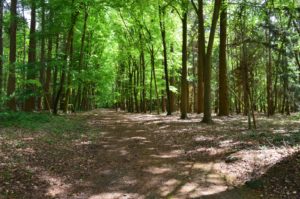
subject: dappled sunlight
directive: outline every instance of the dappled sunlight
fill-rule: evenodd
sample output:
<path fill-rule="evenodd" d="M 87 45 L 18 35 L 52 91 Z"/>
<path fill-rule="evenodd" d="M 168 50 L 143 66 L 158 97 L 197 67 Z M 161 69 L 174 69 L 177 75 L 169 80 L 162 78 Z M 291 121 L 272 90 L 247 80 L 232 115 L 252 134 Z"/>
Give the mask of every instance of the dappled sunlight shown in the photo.
<path fill-rule="evenodd" d="M 211 195 L 225 191 L 228 187 L 225 185 L 214 185 L 200 186 L 199 184 L 195 183 L 187 183 L 181 188 L 177 194 L 174 194 L 174 199 L 176 198 L 180 199 L 181 198 L 197 198 L 203 196 Z"/>
<path fill-rule="evenodd" d="M 180 183 L 180 181 L 176 179 L 170 179 L 163 183 L 159 189 L 161 196 L 165 197 L 169 194 L 173 192 L 175 189 Z"/>
<path fill-rule="evenodd" d="M 150 167 L 148 168 L 143 170 L 146 172 L 157 175 L 158 174 L 163 174 L 168 173 L 172 171 L 172 169 L 167 167 Z"/>
<path fill-rule="evenodd" d="M 142 196 L 136 193 L 117 192 L 106 192 L 108 193 L 103 193 L 95 195 L 89 197 L 88 199 L 144 199 L 145 197 L 146 196 Z"/>
<path fill-rule="evenodd" d="M 55 177 L 51 175 L 50 175 L 46 172 L 42 172 L 42 175 L 38 177 L 40 178 L 40 179 L 48 183 L 49 185 L 48 189 L 47 187 L 47 191 L 46 195 L 48 196 L 55 197 L 63 197 L 68 191 L 71 187 L 73 185 L 64 182 L 64 180 L 59 177 Z"/>
<path fill-rule="evenodd" d="M 211 141 L 215 139 L 214 137 L 200 135 L 198 136 L 197 136 L 193 139 L 197 142 L 210 141 Z"/>
<path fill-rule="evenodd" d="M 237 116 L 229 117 L 220 117 L 214 116 L 215 121 L 213 125 L 202 124 L 198 115 L 189 114 L 190 119 L 185 121 L 178 120 L 178 115 L 168 117 L 161 115 L 118 113 L 106 111 L 94 111 L 87 121 L 93 121 L 85 132 L 73 139 L 63 140 L 59 137 L 53 140 L 45 134 L 28 139 L 20 134 L 20 139 L 10 139 L 6 138 L 0 139 L 1 143 L 5 141 L 5 145 L 14 148 L 10 153 L 13 158 L 17 155 L 41 169 L 33 171 L 45 184 L 45 196 L 62 199 L 66 198 L 75 199 L 91 198 L 98 199 L 115 198 L 119 199 L 154 198 L 199 198 L 217 195 L 227 192 L 232 186 L 241 185 L 247 181 L 260 176 L 264 173 L 273 165 L 279 162 L 285 157 L 289 156 L 297 151 L 296 144 L 290 144 L 287 139 L 296 140 L 299 128 L 289 125 L 275 127 L 270 131 L 263 129 L 255 131 L 247 130 L 241 120 Z M 0 148 L 0 158 L 3 159 L 8 156 L 5 147 Z M 273 122 L 267 118 L 266 122 Z"/>
<path fill-rule="evenodd" d="M 230 163 L 220 162 L 216 164 L 215 168 L 225 175 L 230 183 L 232 183 L 236 185 L 240 185 L 254 177 L 260 176 L 266 172 L 268 168 L 269 168 L 286 157 L 291 155 L 299 151 L 299 148 L 291 148 L 281 147 L 279 148 L 264 148 L 256 150 L 250 149 L 242 150 L 231 155 L 234 159 L 234 161 Z"/>
<path fill-rule="evenodd" d="M 185 153 L 184 152 L 183 150 L 173 150 L 169 152 L 160 153 L 159 155 L 151 155 L 151 157 L 158 158 L 168 159 L 169 158 L 176 158 Z"/>
<path fill-rule="evenodd" d="M 26 147 L 28 148 L 19 148 L 18 147 L 17 152 L 21 152 L 19 153 L 24 154 L 31 155 L 35 153 L 35 150 L 32 148 L 30 147 Z"/>

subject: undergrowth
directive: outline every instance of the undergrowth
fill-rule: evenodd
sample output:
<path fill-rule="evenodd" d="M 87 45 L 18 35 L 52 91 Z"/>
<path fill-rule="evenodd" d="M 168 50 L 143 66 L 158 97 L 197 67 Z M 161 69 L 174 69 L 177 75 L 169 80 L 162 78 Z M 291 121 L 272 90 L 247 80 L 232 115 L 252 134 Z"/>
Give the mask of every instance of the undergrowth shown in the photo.
<path fill-rule="evenodd" d="M 81 130 L 83 128 L 82 123 L 73 118 L 72 119 L 67 116 L 54 116 L 48 113 L 36 113 L 14 112 L 1 112 L 0 115 L 0 128 L 6 127 L 7 128 L 11 127 L 31 130 L 34 131 L 41 131 L 53 133 L 58 134 L 60 134 L 68 132 L 77 132 Z"/>

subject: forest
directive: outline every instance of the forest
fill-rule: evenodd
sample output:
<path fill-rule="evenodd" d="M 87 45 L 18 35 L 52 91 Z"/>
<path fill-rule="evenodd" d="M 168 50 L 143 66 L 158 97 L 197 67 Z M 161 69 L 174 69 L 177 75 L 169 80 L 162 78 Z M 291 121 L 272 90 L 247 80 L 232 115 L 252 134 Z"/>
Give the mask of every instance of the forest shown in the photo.
<path fill-rule="evenodd" d="M 300 0 L 90 0 L 0 0 L 0 199 L 16 198 L 103 199 L 197 198 L 228 199 L 255 199 L 300 198 Z"/>

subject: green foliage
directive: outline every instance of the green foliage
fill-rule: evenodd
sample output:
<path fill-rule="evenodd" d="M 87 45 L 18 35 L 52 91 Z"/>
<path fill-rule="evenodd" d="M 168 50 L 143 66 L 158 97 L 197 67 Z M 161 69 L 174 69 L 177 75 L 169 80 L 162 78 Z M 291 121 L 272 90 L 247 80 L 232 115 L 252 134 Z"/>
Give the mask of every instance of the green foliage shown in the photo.
<path fill-rule="evenodd" d="M 46 113 L 36 113 L 14 112 L 1 112 L 0 115 L 0 127 L 11 127 L 24 129 L 36 131 L 37 130 L 51 133 L 60 134 L 64 132 L 76 132 L 82 129 L 82 125 L 76 122 L 76 120 L 72 120 L 67 118 L 68 117 L 60 116 L 54 116 L 50 114 Z"/>

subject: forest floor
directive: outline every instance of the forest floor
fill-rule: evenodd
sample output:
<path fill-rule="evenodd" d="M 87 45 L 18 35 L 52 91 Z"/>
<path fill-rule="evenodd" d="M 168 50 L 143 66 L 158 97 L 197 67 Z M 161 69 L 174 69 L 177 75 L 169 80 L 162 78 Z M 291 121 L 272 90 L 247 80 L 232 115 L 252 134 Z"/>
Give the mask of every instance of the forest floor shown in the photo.
<path fill-rule="evenodd" d="M 139 114 L 132 114 L 105 109 L 88 112 L 56 117 L 37 114 L 29 118 L 6 116 L 0 115 L 0 198 L 33 199 L 55 198 L 62 199 L 121 199 L 192 198 L 215 199 L 252 199 L 300 198 L 300 118 L 296 116 L 276 116 L 269 118 L 260 115 L 257 119 L 258 127 L 256 131 L 247 130 L 247 119 L 241 116 L 221 117 L 214 117 L 214 125 L 200 123 L 201 118 L 197 115 L 190 115 L 188 120 L 180 120 L 178 115 L 168 117 L 163 115 Z"/>

